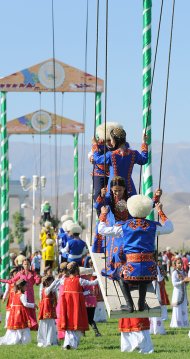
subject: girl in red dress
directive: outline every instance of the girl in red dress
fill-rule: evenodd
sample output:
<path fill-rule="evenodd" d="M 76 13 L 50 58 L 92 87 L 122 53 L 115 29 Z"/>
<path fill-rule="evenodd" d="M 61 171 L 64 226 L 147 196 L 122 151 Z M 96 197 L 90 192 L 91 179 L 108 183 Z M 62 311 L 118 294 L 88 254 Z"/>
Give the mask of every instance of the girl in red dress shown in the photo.
<path fill-rule="evenodd" d="M 135 350 L 139 350 L 139 353 L 152 353 L 154 350 L 149 331 L 150 327 L 150 323 L 148 318 L 121 318 L 119 321 L 119 330 L 121 333 L 121 352 L 132 352 Z"/>
<path fill-rule="evenodd" d="M 13 298 L 7 325 L 7 331 L 4 337 L 0 338 L 0 345 L 5 345 L 26 344 L 31 341 L 30 331 L 31 323 L 30 318 L 28 314 L 28 308 L 38 308 L 36 304 L 27 302 L 27 298 L 25 294 L 27 282 L 22 279 L 16 282 L 15 291 Z"/>
<path fill-rule="evenodd" d="M 15 286 L 14 283 L 8 284 L 10 283 L 6 283 L 6 287 L 5 291 L 3 295 L 2 302 L 6 302 L 5 301 L 7 298 L 6 311 L 5 324 L 5 328 L 7 328 L 7 323 L 10 313 L 10 311 L 14 294 L 14 290 Z M 10 279 L 13 278 L 14 278 L 18 271 L 17 266 L 10 271 Z"/>
<path fill-rule="evenodd" d="M 75 262 L 71 262 L 67 265 L 68 273 L 69 277 L 64 277 L 64 291 L 61 299 L 60 312 L 60 321 L 59 323 L 60 329 L 66 330 L 64 343 L 63 348 L 66 349 L 74 348 L 75 349 L 79 346 L 80 338 L 85 331 L 89 329 L 87 312 L 85 304 L 85 300 L 83 292 L 83 286 L 92 285 L 98 284 L 98 280 L 90 281 L 80 278 L 79 273 L 79 265 Z"/>
<path fill-rule="evenodd" d="M 56 324 L 57 324 L 58 338 L 60 340 L 64 339 L 65 335 L 65 331 L 63 330 L 59 330 L 60 311 L 61 301 L 61 300 L 64 290 L 64 286 L 60 280 L 60 285 L 58 289 L 58 298 L 56 310 L 57 317 Z M 61 280 L 63 280 L 66 275 L 67 277 L 67 262 L 64 262 L 60 264 L 59 276 L 63 279 Z"/>
<path fill-rule="evenodd" d="M 56 317 L 56 307 L 57 303 L 56 290 L 53 285 L 52 285 L 54 281 L 54 277 L 52 276 L 47 276 L 43 278 L 43 284 L 42 297 L 39 305 L 39 309 L 40 309 L 38 318 L 40 322 L 39 321 L 39 326 L 37 339 L 39 348 L 40 347 L 45 347 L 58 344 L 57 339 L 57 334 L 55 321 Z"/>
<path fill-rule="evenodd" d="M 89 325 L 91 326 L 94 331 L 96 337 L 102 336 L 101 335 L 101 334 L 98 329 L 98 328 L 94 319 L 95 310 L 97 305 L 96 291 L 96 287 L 98 286 L 84 286 L 83 289 L 84 289 L 85 303 L 87 311 L 88 321 Z M 91 280 L 93 280 L 97 278 L 97 277 L 93 275 L 93 269 L 91 268 L 87 268 L 81 267 L 80 270 L 81 277 L 84 279 Z"/>

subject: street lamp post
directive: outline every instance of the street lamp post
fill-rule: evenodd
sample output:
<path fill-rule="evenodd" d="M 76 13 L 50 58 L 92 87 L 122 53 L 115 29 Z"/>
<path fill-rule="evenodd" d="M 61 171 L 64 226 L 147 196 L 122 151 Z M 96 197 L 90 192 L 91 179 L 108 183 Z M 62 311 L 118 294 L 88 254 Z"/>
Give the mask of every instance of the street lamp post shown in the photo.
<path fill-rule="evenodd" d="M 27 179 L 25 176 L 21 176 L 20 178 L 20 182 L 23 190 L 26 191 L 32 190 L 33 195 L 32 198 L 33 198 L 32 205 L 32 253 L 34 253 L 35 249 L 35 208 L 35 194 L 36 190 L 40 187 L 43 189 L 45 188 L 46 182 L 46 177 L 44 176 L 38 177 L 40 176 L 34 175 L 33 175 L 32 179 L 32 183 L 27 183 Z"/>

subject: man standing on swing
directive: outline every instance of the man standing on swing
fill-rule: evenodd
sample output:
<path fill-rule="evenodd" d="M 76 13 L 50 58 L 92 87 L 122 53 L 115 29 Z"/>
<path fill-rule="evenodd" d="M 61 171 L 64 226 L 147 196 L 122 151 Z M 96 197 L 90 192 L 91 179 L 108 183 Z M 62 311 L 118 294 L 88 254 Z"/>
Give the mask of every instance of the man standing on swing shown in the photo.
<path fill-rule="evenodd" d="M 126 221 L 123 225 L 120 226 L 106 227 L 106 217 L 109 210 L 105 207 L 101 207 L 100 223 L 97 231 L 102 235 L 107 236 L 124 237 L 124 253 L 126 256 L 126 263 L 121 267 L 119 283 L 124 297 L 126 301 L 126 305 L 121 308 L 131 313 L 134 311 L 134 305 L 130 291 L 129 284 L 138 284 L 139 288 L 139 292 L 138 311 L 144 311 L 146 307 L 145 302 L 147 288 L 147 284 L 156 279 L 157 274 L 156 263 L 154 258 L 155 246 L 155 239 L 157 235 L 168 234 L 173 232 L 173 224 L 166 216 L 162 210 L 162 203 L 157 203 L 155 207 L 160 217 L 161 223 L 145 219 L 150 213 L 153 207 L 153 202 L 150 198 L 143 195 L 134 195 L 127 200 L 127 207 L 130 214 L 133 218 Z"/>

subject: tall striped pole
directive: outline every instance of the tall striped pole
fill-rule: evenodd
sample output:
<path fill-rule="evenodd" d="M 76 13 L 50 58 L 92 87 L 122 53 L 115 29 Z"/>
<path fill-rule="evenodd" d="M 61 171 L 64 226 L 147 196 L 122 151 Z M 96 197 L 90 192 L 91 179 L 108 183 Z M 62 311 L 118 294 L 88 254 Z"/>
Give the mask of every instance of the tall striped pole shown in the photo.
<path fill-rule="evenodd" d="M 151 198 L 153 197 L 153 192 L 152 163 L 151 140 L 151 103 L 150 99 L 151 93 L 150 91 L 151 87 L 151 20 L 152 0 L 143 0 L 143 128 L 146 132 L 148 137 L 148 163 L 143 166 L 143 170 L 142 193 L 148 196 Z M 154 214 L 152 212 L 149 218 L 152 219 L 154 218 Z"/>
<path fill-rule="evenodd" d="M 78 187 L 78 134 L 74 134 L 74 215 L 73 213 L 74 222 L 77 222 L 78 220 L 78 206 L 79 202 Z"/>
<path fill-rule="evenodd" d="M 100 125 L 102 121 L 101 116 L 101 93 L 97 92 L 96 95 L 96 127 Z"/>
<path fill-rule="evenodd" d="M 7 134 L 6 103 L 6 93 L 1 91 L 1 257 L 2 261 L 1 266 L 1 278 L 7 278 L 9 267 L 9 192 L 8 194 L 9 188 L 9 172 L 8 149 L 8 138 Z"/>

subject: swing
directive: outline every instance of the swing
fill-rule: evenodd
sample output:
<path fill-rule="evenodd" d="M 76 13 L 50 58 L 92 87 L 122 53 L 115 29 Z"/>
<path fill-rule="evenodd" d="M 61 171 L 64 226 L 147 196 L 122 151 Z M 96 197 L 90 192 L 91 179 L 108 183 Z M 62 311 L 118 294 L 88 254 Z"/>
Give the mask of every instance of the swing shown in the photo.
<path fill-rule="evenodd" d="M 123 305 L 124 307 L 126 303 L 123 296 L 120 286 L 118 282 L 107 279 L 107 277 L 103 278 L 101 274 L 101 271 L 104 266 L 106 269 L 106 254 L 103 259 L 102 254 L 92 252 L 91 241 L 87 236 L 86 240 L 89 250 L 97 275 L 102 293 L 105 303 L 108 314 L 110 318 L 130 318 L 157 317 L 161 317 L 161 310 L 160 305 L 155 293 L 152 283 L 148 284 L 147 288 L 146 299 L 147 306 L 144 311 L 135 311 L 131 313 L 121 309 Z M 163 135 L 162 142 L 160 173 L 159 186 L 161 185 L 161 172 L 163 152 L 164 133 L 165 125 L 166 112 L 168 87 L 169 73 L 170 64 L 171 48 L 173 27 L 174 11 L 174 4 L 173 6 L 172 21 L 171 26 L 170 45 L 169 54 L 168 69 L 167 78 L 166 95 L 164 117 Z M 154 73 L 157 53 L 158 41 L 159 37 L 162 12 L 163 1 L 162 1 L 157 39 L 153 74 L 151 84 L 151 93 L 153 83 Z M 139 307 L 138 306 L 139 292 L 136 287 L 132 287 L 131 294 L 133 301 L 135 309 Z M 148 118 L 150 110 L 151 95 L 150 93 L 147 118 Z M 107 90 L 105 86 L 105 98 L 107 101 Z M 106 111 L 105 113 L 105 134 L 106 132 Z M 105 84 L 107 84 L 107 76 L 106 78 Z M 92 236 L 92 227 L 91 229 L 91 238 Z M 106 103 L 105 105 L 105 112 L 106 110 Z M 106 26 L 107 24 L 107 18 L 106 20 Z M 106 77 L 107 75 L 107 69 L 106 71 Z M 158 241 L 157 243 L 157 249 L 158 247 Z M 93 220 L 90 222 L 93 223 Z M 107 35 L 106 38 L 107 41 Z M 147 120 L 146 125 L 147 126 Z"/>

